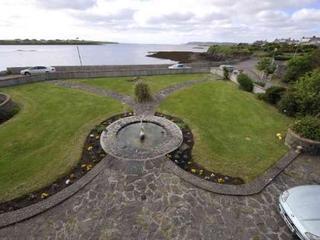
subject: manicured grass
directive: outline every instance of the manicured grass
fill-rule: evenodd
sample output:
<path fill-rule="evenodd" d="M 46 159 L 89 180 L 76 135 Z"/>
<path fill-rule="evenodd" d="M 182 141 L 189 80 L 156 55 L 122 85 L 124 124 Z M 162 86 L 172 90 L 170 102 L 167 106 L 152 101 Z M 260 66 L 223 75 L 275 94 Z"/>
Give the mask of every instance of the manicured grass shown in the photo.
<path fill-rule="evenodd" d="M 209 74 L 177 74 L 173 75 L 168 75 L 148 76 L 144 76 L 140 78 L 148 84 L 152 92 L 155 93 L 162 89 L 167 87 L 173 85 L 186 81 L 193 80 L 200 80 L 206 78 L 210 76 Z M 134 95 L 134 87 L 135 81 L 129 81 L 135 78 L 133 77 L 119 77 L 115 78 L 99 78 L 93 79 L 75 80 L 71 80 L 80 82 L 94 86 L 103 88 L 118 92 L 127 95 Z"/>
<path fill-rule="evenodd" d="M 213 82 L 200 84 L 173 94 L 160 105 L 160 111 L 180 117 L 189 124 L 195 137 L 195 144 L 193 152 L 193 156 L 194 160 L 206 168 L 214 171 L 233 176 L 242 178 L 246 181 L 250 181 L 270 167 L 282 156 L 287 152 L 287 148 L 282 141 L 277 140 L 276 134 L 280 133 L 284 134 L 292 120 L 279 113 L 276 109 L 261 101 L 257 100 L 253 94 L 239 90 L 232 82 L 217 81 Z"/>
<path fill-rule="evenodd" d="M 78 90 L 66 89 L 49 84 L 42 83 L 2 89 L 0 90 L 10 94 L 13 99 L 21 105 L 21 111 L 13 118 L 0 126 L 0 202 L 14 198 L 48 185 L 56 179 L 69 171 L 80 159 L 82 149 L 84 141 L 91 128 L 113 114 L 122 112 L 123 106 L 119 103 L 113 100 L 89 94 Z"/>

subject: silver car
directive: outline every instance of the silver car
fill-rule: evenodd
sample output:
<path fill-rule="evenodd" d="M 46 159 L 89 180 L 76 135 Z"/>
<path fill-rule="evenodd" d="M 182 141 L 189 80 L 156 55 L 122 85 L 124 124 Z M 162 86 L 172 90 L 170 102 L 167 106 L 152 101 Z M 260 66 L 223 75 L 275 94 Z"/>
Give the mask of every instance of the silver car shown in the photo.
<path fill-rule="evenodd" d="M 285 191 L 280 195 L 279 199 L 279 203 L 280 213 L 282 217 L 291 231 L 297 235 L 300 239 L 305 240 L 320 240 L 320 185 L 306 185 L 292 188 Z"/>
<path fill-rule="evenodd" d="M 21 70 L 20 73 L 22 75 L 30 76 L 33 75 L 43 74 L 47 73 L 54 72 L 57 70 L 53 67 L 49 66 L 33 66 L 35 67 L 31 67 L 26 69 Z"/>
<path fill-rule="evenodd" d="M 188 66 L 187 66 L 183 64 L 178 63 L 180 64 L 175 64 L 168 67 L 168 69 L 189 69 L 192 67 Z"/>

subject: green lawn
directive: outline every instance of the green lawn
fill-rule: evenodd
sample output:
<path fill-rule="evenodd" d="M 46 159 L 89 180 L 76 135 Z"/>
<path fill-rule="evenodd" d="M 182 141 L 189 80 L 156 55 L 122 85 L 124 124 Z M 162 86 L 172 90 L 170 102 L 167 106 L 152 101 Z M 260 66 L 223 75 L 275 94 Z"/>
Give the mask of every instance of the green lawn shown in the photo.
<path fill-rule="evenodd" d="M 284 134 L 292 120 L 279 113 L 276 109 L 262 101 L 257 100 L 253 94 L 239 90 L 232 82 L 216 81 L 217 82 L 203 83 L 175 93 L 163 102 L 160 106 L 160 111 L 177 116 L 183 119 L 191 128 L 195 137 L 195 144 L 193 152 L 193 159 L 208 169 L 225 174 L 242 178 L 246 181 L 250 181 L 270 167 L 284 155 L 288 150 L 284 143 L 276 138 L 276 134 L 280 132 Z"/>
<path fill-rule="evenodd" d="M 0 202 L 14 198 L 30 192 L 49 184 L 70 170 L 80 159 L 83 144 L 86 136 L 93 127 L 109 116 L 123 111 L 124 106 L 113 100 L 89 94 L 78 90 L 67 89 L 44 83 L 1 89 L 1 91 L 9 93 L 13 99 L 21 105 L 21 110 L 15 117 L 0 126 Z"/>
<path fill-rule="evenodd" d="M 193 80 L 201 80 L 210 76 L 209 74 L 177 74 L 173 75 L 169 75 L 147 76 L 141 77 L 142 80 L 148 84 L 152 92 L 155 93 L 162 89 L 167 87 L 173 85 L 186 81 Z M 81 80 L 70 80 L 80 82 L 94 86 L 111 90 L 127 95 L 134 96 L 134 86 L 135 82 L 131 81 L 134 77 L 121 77 L 113 78 L 110 77 L 106 78 L 87 79 Z"/>

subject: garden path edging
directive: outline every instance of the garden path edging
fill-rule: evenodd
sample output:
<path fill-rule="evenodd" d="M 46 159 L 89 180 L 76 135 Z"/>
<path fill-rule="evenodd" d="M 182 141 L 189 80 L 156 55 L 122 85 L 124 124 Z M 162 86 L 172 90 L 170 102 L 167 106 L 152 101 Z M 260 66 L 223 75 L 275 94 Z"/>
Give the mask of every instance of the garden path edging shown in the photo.
<path fill-rule="evenodd" d="M 239 196 L 246 196 L 253 195 L 259 193 L 269 184 L 288 166 L 301 154 L 301 152 L 291 149 L 273 166 L 267 170 L 264 174 L 258 177 L 254 180 L 248 183 L 240 185 L 234 185 L 220 184 L 208 181 L 190 173 L 181 168 L 169 159 L 165 164 L 165 167 L 167 170 L 172 172 L 185 181 L 193 185 L 202 189 L 210 192 L 224 195 Z"/>
<path fill-rule="evenodd" d="M 95 178 L 100 172 L 104 170 L 107 163 L 112 157 L 108 155 L 103 159 L 92 169 L 88 172 L 81 178 L 68 187 L 65 188 L 59 192 L 39 202 L 23 208 L 13 211 L 0 214 L 0 229 L 7 226 L 20 222 L 35 216 L 44 212 L 56 206 L 69 198 L 75 194 L 83 188 Z"/>

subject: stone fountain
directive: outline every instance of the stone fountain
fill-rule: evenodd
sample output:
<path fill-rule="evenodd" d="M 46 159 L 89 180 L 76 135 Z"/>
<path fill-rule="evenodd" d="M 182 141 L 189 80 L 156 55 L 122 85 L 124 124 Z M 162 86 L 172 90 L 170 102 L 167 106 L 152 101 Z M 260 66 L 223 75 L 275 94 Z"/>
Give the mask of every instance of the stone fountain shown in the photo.
<path fill-rule="evenodd" d="M 174 123 L 162 117 L 154 116 L 133 116 L 129 117 L 123 118 L 109 125 L 101 135 L 100 143 L 105 152 L 118 158 L 130 160 L 140 160 L 153 159 L 164 155 L 175 150 L 181 145 L 183 138 L 180 128 Z"/>

